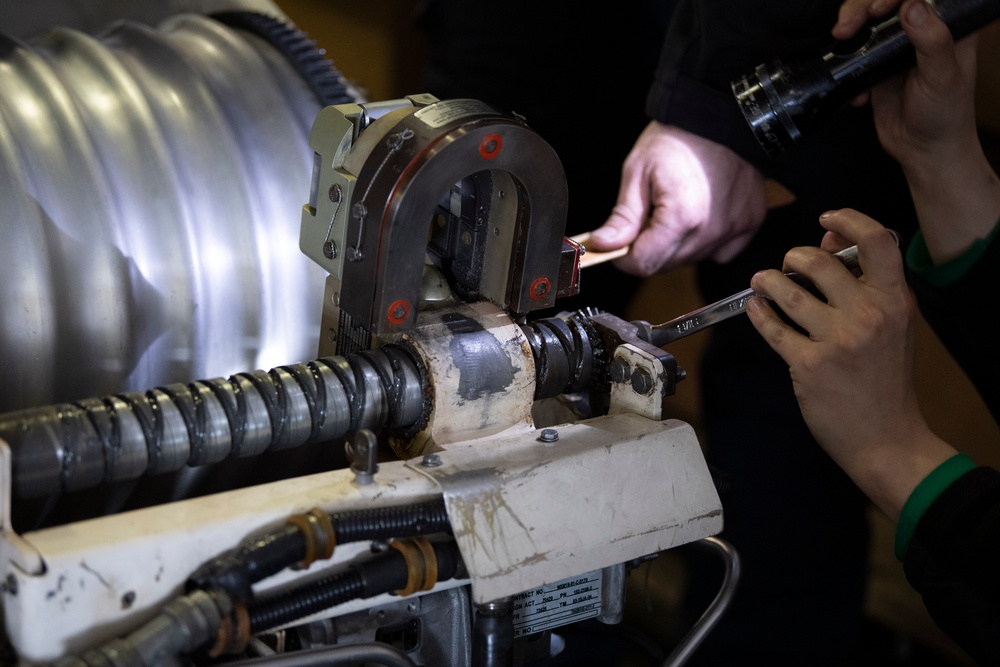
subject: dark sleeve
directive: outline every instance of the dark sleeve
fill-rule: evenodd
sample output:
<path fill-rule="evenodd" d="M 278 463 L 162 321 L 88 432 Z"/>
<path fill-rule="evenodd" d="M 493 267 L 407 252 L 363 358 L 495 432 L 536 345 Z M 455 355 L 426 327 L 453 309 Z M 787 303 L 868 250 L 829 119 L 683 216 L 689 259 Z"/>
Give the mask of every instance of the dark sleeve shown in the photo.
<path fill-rule="evenodd" d="M 817 54 L 833 40 L 830 33 L 842 0 L 681 0 L 675 10 L 663 46 L 654 81 L 648 95 L 646 109 L 650 118 L 682 128 L 727 146 L 756 165 L 764 162 L 764 155 L 739 111 L 731 91 L 731 82 L 772 57 L 794 58 Z"/>
<path fill-rule="evenodd" d="M 942 287 L 933 286 L 911 271 L 910 280 L 922 313 L 943 344 L 971 381 L 996 421 L 1000 424 L 1000 354 L 997 347 L 998 333 L 998 317 L 993 307 L 1000 282 L 1000 238 L 995 238 L 987 247 L 980 259 L 957 281 Z"/>
<path fill-rule="evenodd" d="M 1000 570 L 995 562 L 1000 545 L 1000 472 L 989 468 L 976 468 L 959 478 L 934 501 L 917 524 L 903 563 L 907 580 L 920 594 L 932 618 L 952 639 L 981 665 L 1000 665 Z"/>

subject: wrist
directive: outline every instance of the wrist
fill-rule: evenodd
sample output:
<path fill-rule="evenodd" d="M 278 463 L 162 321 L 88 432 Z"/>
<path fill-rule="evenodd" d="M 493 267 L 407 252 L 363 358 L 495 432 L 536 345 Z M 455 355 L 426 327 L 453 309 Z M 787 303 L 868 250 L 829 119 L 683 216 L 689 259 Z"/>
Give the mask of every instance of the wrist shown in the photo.
<path fill-rule="evenodd" d="M 937 141 L 911 147 L 909 151 L 895 151 L 894 156 L 911 184 L 930 185 L 944 181 L 961 183 L 960 173 L 979 172 L 990 165 L 984 153 L 977 133 L 973 131 L 964 133 L 959 137 L 954 137 L 946 141 Z"/>
<path fill-rule="evenodd" d="M 944 157 L 931 168 L 922 163 L 905 165 L 904 171 L 911 193 L 929 257 L 934 265 L 940 265 L 960 256 L 992 232 L 1000 215 L 1000 180 L 978 145 L 961 157 Z"/>
<path fill-rule="evenodd" d="M 942 463 L 956 454 L 956 450 L 925 427 L 921 431 L 888 442 L 871 445 L 867 448 L 870 453 L 855 471 L 847 470 L 851 477 L 881 511 L 894 523 L 898 522 L 900 515 L 907 500 L 920 482 Z"/>

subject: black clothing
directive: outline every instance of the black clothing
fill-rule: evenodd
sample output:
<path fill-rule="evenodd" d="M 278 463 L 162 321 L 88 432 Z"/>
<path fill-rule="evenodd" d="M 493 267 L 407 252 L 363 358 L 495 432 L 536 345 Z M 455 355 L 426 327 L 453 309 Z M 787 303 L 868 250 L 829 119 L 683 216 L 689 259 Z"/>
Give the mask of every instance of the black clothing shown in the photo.
<path fill-rule="evenodd" d="M 736 318 L 712 328 L 700 370 L 704 427 L 701 437 L 709 462 L 729 475 L 733 487 L 724 499 L 725 537 L 739 551 L 745 567 L 730 609 L 692 658 L 691 665 L 847 665 L 861 626 L 868 565 L 867 499 L 815 442 L 803 421 L 784 362 L 753 329 L 747 318 Z M 828 126 L 782 158 L 770 161 L 756 143 L 732 96 L 730 82 L 772 57 L 816 53 L 828 45 L 841 0 L 786 2 L 778 0 L 683 0 L 677 5 L 647 102 L 648 116 L 725 144 L 796 194 L 795 203 L 772 211 L 754 239 L 738 257 L 723 266 L 709 261 L 698 264 L 698 285 L 707 303 L 745 289 L 756 270 L 781 267 L 784 254 L 795 245 L 817 245 L 824 234 L 817 220 L 823 211 L 844 207 L 858 208 L 909 238 L 916 225 L 908 189 L 898 166 L 879 146 L 869 108 L 847 108 Z M 684 598 L 692 623 L 717 591 L 719 576 L 717 563 L 690 560 L 689 594 Z"/>
<path fill-rule="evenodd" d="M 920 593 L 929 612 L 937 624 L 982 665 L 1000 665 L 1000 575 L 996 566 L 996 555 L 1000 549 L 1000 471 L 981 467 L 963 475 L 944 490 L 925 512 L 917 524 L 903 562 L 908 582 Z M 994 312 L 982 303 L 982 294 L 991 294 L 1000 284 L 1000 243 L 995 238 L 973 267 L 955 282 L 939 289 L 912 275 L 910 280 L 922 312 L 942 342 L 971 380 L 995 419 L 1000 423 L 1000 356 L 996 355 L 997 320 Z"/>
<path fill-rule="evenodd" d="M 645 0 L 630 3 L 627 12 L 596 11 L 581 4 L 568 11 L 542 11 L 535 0 L 426 0 L 417 23 L 427 38 L 427 61 L 423 91 L 444 99 L 467 97 L 482 100 L 505 112 L 517 113 L 554 148 L 564 166 L 569 190 L 567 236 L 596 229 L 605 221 L 616 201 L 622 163 L 648 119 L 643 114 L 645 91 L 651 78 L 673 2 L 661 0 Z M 580 296 L 558 300 L 557 311 L 593 307 L 625 318 L 625 309 L 641 281 L 608 263 L 588 268 L 582 277 Z"/>

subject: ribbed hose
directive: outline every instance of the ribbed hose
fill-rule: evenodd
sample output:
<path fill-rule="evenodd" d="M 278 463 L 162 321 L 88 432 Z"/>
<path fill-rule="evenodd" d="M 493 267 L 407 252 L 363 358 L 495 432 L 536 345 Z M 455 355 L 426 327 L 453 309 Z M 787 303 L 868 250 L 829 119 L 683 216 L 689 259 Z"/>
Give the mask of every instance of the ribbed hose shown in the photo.
<path fill-rule="evenodd" d="M 440 499 L 429 502 L 413 505 L 373 508 L 331 514 L 337 544 L 367 540 L 383 540 L 402 535 L 423 535 L 441 532 L 450 532 L 451 528 L 444 500 Z"/>
<path fill-rule="evenodd" d="M 321 441 L 334 440 L 361 429 L 408 428 L 418 423 L 424 412 L 423 382 L 417 362 L 400 347 L 387 346 L 379 350 L 362 352 L 346 357 L 331 357 L 303 363 L 197 382 L 44 407 L 0 415 L 0 437 L 10 445 L 13 455 L 14 494 L 22 498 L 37 497 L 181 469 L 185 465 L 197 466 Z"/>
<path fill-rule="evenodd" d="M 250 610 L 250 633 L 255 634 L 310 615 L 331 607 L 362 597 L 364 590 L 364 580 L 360 570 L 353 568 L 336 573 L 311 584 L 308 588 L 261 601 Z M 402 580 L 397 584 L 401 587 L 405 582 L 405 563 L 402 555 L 397 552 L 387 552 L 388 557 L 398 561 L 397 574 L 402 574 Z"/>
<path fill-rule="evenodd" d="M 235 600 L 249 600 L 252 596 L 252 585 L 302 561 L 306 553 L 306 537 L 297 525 L 289 523 L 279 528 L 251 538 L 242 546 L 232 552 L 224 554 L 200 567 L 189 579 L 187 589 L 224 590 Z M 443 497 L 428 502 L 410 505 L 379 507 L 333 513 L 329 515 L 334 537 L 333 544 L 339 545 L 353 542 L 383 540 L 401 536 L 413 537 L 451 532 L 451 526 Z"/>
<path fill-rule="evenodd" d="M 375 558 L 353 565 L 349 569 L 254 603 L 249 609 L 251 635 L 256 633 L 290 623 L 353 599 L 372 597 L 379 594 L 395 591 L 406 587 L 410 574 L 406 558 L 401 551 L 390 549 Z M 461 562 L 458 547 L 454 542 L 439 542 L 432 545 L 436 559 L 437 581 L 447 581 L 455 576 Z"/>

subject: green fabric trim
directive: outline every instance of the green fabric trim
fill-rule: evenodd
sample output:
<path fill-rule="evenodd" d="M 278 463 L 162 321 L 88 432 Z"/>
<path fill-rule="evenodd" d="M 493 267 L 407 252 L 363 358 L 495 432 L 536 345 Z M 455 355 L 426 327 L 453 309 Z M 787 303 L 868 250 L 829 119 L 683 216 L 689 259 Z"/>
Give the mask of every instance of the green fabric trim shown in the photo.
<path fill-rule="evenodd" d="M 907 249 L 906 256 L 906 263 L 916 274 L 932 286 L 943 287 L 955 282 L 963 276 L 979 259 L 1000 232 L 1000 219 L 985 239 L 976 239 L 964 253 L 950 260 L 938 265 L 934 264 L 927 249 L 924 236 L 920 230 L 916 232 Z"/>
<path fill-rule="evenodd" d="M 904 504 L 897 525 L 894 548 L 896 559 L 903 560 L 916 527 L 923 514 L 945 489 L 961 476 L 977 466 L 966 453 L 959 453 L 946 460 L 933 470 L 917 485 Z"/>

